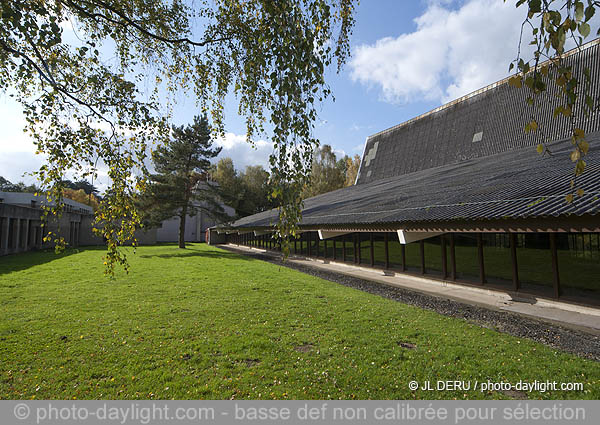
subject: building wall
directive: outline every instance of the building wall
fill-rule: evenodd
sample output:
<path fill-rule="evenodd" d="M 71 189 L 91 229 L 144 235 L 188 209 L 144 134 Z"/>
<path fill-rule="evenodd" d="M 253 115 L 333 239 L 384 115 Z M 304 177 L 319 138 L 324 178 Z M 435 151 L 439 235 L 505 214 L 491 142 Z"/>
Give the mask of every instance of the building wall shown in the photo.
<path fill-rule="evenodd" d="M 200 211 L 194 216 L 187 216 L 186 220 L 185 239 L 186 242 L 206 242 L 206 230 L 211 227 L 215 226 L 217 223 L 213 218 L 209 216 L 204 212 Z M 163 221 L 161 227 L 156 230 L 156 238 L 157 242 L 177 242 L 179 239 L 179 225 L 180 221 L 179 217 L 173 217 L 173 218 Z M 235 212 L 233 209 L 227 206 L 223 206 L 226 213 L 230 216 L 234 216 Z"/>
<path fill-rule="evenodd" d="M 225 233 L 220 233 L 215 229 L 217 228 L 209 228 L 207 231 L 208 236 L 209 240 L 205 241 L 211 245 L 224 244 L 228 242 L 228 235 Z"/>
<path fill-rule="evenodd" d="M 86 230 L 80 235 L 80 246 L 99 246 L 105 244 L 103 238 L 92 231 L 94 220 L 94 216 L 84 216 L 82 219 L 82 228 Z M 136 231 L 134 235 L 137 241 L 138 245 L 149 245 L 156 244 L 157 240 L 156 236 L 157 234 L 155 227 L 150 229 L 143 229 Z M 127 245 L 132 244 L 129 241 Z"/>
<path fill-rule="evenodd" d="M 71 246 L 80 246 L 84 234 L 91 233 L 91 229 L 82 223 L 82 218 L 87 217 L 78 212 L 64 212 L 59 221 L 52 219 L 42 227 L 42 213 L 40 209 L 17 205 L 0 204 L 0 255 L 22 252 L 34 249 L 50 248 L 54 246 L 54 241 L 44 242 L 43 237 L 50 231 L 57 233 L 57 236 L 61 237 Z"/>
<path fill-rule="evenodd" d="M 95 234 L 92 229 L 93 228 L 94 216 L 87 216 L 82 218 L 82 226 L 85 230 L 80 237 L 80 243 L 82 246 L 86 246 L 103 245 L 104 243 L 103 238 Z"/>
<path fill-rule="evenodd" d="M 5 255 L 38 249 L 53 248 L 56 244 L 52 241 L 44 242 L 43 239 L 50 231 L 63 238 L 70 247 L 93 245 L 104 245 L 103 238 L 97 235 L 92 231 L 94 216 L 87 213 L 83 214 L 74 211 L 64 212 L 58 221 L 53 216 L 42 228 L 42 211 L 38 208 L 0 203 L 0 255 Z M 156 244 L 156 229 L 143 229 L 136 231 L 135 236 L 139 245 Z"/>
<path fill-rule="evenodd" d="M 17 205 L 26 207 L 37 208 L 47 203 L 46 197 L 42 195 L 36 195 L 31 193 L 19 192 L 0 192 L 0 203 L 11 205 Z M 73 212 L 83 214 L 93 214 L 93 210 L 90 206 L 65 198 L 63 201 L 65 206 L 64 209 L 65 212 Z"/>
<path fill-rule="evenodd" d="M 177 217 L 173 217 L 173 218 L 163 221 L 161 227 L 157 229 L 157 242 L 174 242 L 178 241 L 180 219 Z M 185 242 L 194 242 L 198 241 L 197 226 L 197 216 L 186 216 Z"/>
<path fill-rule="evenodd" d="M 153 228 L 151 229 L 142 229 L 135 232 L 135 237 L 137 241 L 138 245 L 152 245 L 157 243 L 157 229 Z"/>

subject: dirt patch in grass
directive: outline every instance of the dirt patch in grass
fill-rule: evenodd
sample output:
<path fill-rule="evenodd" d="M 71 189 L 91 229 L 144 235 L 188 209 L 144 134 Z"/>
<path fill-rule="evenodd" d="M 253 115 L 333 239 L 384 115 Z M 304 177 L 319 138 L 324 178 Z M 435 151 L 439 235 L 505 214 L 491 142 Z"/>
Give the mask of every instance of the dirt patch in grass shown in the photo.
<path fill-rule="evenodd" d="M 246 366 L 246 367 L 250 368 L 258 365 L 262 362 L 258 359 L 245 359 L 243 362 Z"/>
<path fill-rule="evenodd" d="M 314 347 L 312 344 L 302 344 L 304 345 L 299 345 L 294 347 L 295 350 L 299 352 L 303 352 L 304 353 L 312 351 Z"/>
<path fill-rule="evenodd" d="M 502 393 L 508 397 L 519 400 L 524 400 L 528 399 L 527 394 L 523 392 L 514 390 L 504 390 L 500 392 Z"/>

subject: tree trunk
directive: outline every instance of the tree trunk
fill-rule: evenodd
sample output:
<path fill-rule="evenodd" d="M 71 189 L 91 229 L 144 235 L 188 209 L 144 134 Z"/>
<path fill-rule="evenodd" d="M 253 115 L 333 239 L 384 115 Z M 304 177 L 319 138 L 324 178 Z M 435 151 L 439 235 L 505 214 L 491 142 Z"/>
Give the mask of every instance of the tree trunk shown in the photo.
<path fill-rule="evenodd" d="M 182 208 L 182 211 L 180 216 L 179 237 L 179 248 L 185 249 L 185 228 L 187 212 L 187 205 Z"/>

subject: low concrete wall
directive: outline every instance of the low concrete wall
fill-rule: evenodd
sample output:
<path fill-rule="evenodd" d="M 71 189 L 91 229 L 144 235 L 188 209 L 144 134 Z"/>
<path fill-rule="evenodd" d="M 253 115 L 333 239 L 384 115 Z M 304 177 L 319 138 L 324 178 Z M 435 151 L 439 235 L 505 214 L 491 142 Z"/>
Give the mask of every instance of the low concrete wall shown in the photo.
<path fill-rule="evenodd" d="M 103 238 L 92 231 L 94 219 L 93 215 L 76 212 L 64 212 L 58 221 L 55 217 L 51 217 L 43 227 L 42 212 L 39 208 L 33 208 L 20 205 L 0 204 L 0 255 L 5 255 L 38 249 L 53 248 L 56 244 L 52 241 L 44 242 L 43 239 L 50 231 L 65 240 L 70 247 L 83 246 L 100 246 L 105 244 Z M 150 245 L 156 243 L 156 228 L 135 231 L 135 236 L 139 245 Z"/>
<path fill-rule="evenodd" d="M 98 245 L 105 245 L 102 237 L 97 235 L 92 231 L 94 219 L 93 215 L 89 216 L 82 217 L 82 227 L 90 231 L 82 232 L 80 240 L 80 244 L 83 246 Z"/>
<path fill-rule="evenodd" d="M 81 244 L 82 235 L 91 234 L 91 227 L 87 226 L 85 222 L 86 215 L 76 212 L 64 212 L 59 220 L 52 216 L 45 224 L 42 218 L 42 211 L 38 208 L 34 208 L 18 205 L 0 204 L 0 255 L 22 252 L 34 249 L 51 248 L 56 244 L 52 241 L 43 242 L 43 239 L 50 231 L 61 237 L 71 246 L 77 246 Z"/>
<path fill-rule="evenodd" d="M 82 219 L 82 225 L 85 229 L 89 229 L 89 232 L 82 233 L 80 241 L 80 245 L 97 246 L 105 245 L 103 237 L 98 235 L 92 231 L 94 219 L 94 216 L 84 216 Z M 157 233 L 156 228 L 151 228 L 149 229 L 142 229 L 135 232 L 135 238 L 137 239 L 138 245 L 152 245 L 157 243 Z M 131 242 L 130 242 L 125 245 L 131 245 Z"/>
<path fill-rule="evenodd" d="M 153 245 L 157 243 L 157 228 L 151 228 L 149 229 L 142 229 L 135 232 L 135 237 L 139 245 Z"/>

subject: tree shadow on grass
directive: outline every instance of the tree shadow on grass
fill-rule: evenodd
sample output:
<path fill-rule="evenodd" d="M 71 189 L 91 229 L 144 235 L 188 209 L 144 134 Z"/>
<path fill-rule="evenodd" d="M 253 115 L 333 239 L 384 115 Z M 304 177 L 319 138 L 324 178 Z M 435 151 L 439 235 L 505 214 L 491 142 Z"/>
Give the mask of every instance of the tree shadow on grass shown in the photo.
<path fill-rule="evenodd" d="M 253 259 L 243 255 L 240 255 L 232 252 L 222 251 L 199 251 L 193 250 L 181 249 L 172 253 L 152 254 L 142 254 L 138 256 L 141 258 L 160 258 L 164 259 L 177 258 L 181 258 L 198 257 L 220 259 L 237 259 L 247 261 L 249 261 Z"/>
<path fill-rule="evenodd" d="M 75 248 L 67 249 L 60 253 L 56 253 L 53 248 L 30 251 L 12 254 L 0 257 L 0 276 L 6 274 L 28 269 L 32 267 L 52 262 L 78 253 L 84 250 L 98 250 L 105 249 L 105 247 L 95 247 Z"/>

